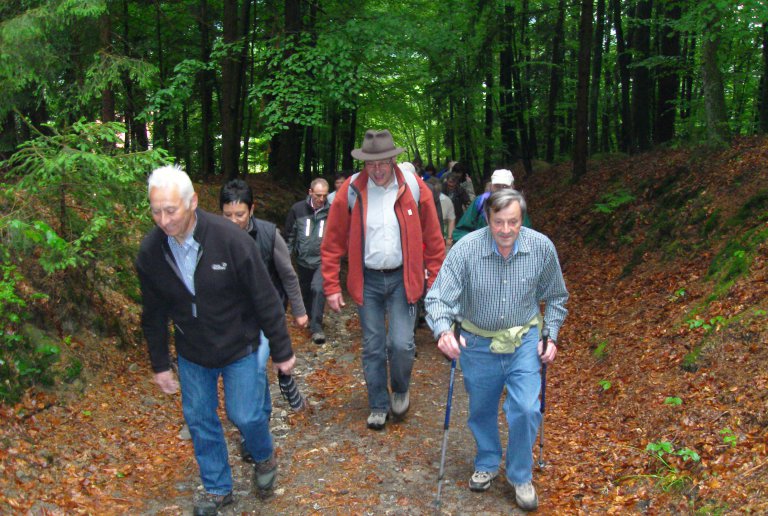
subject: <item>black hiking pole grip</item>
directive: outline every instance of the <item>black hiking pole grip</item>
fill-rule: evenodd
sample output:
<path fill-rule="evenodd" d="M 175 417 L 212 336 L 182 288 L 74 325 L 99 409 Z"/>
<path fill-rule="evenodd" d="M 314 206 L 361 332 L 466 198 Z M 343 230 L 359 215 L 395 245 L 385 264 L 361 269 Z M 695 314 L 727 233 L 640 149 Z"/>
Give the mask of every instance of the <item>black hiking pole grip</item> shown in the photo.
<path fill-rule="evenodd" d="M 451 362 L 449 385 L 446 406 L 446 410 L 444 422 L 444 432 L 438 478 L 438 486 L 435 504 L 436 510 L 439 512 L 441 497 L 442 482 L 445 471 L 445 462 L 451 410 L 456 368 L 456 360 L 454 357 Z M 462 317 L 457 316 L 455 320 L 454 329 L 454 337 L 460 345 L 460 335 L 461 331 Z"/>
<path fill-rule="evenodd" d="M 284 398 L 289 404 L 294 411 L 299 412 L 305 407 L 305 401 L 292 375 L 285 375 L 282 371 L 278 371 L 278 381 L 281 393 Z"/>
<path fill-rule="evenodd" d="M 546 380 L 547 364 L 542 361 L 541 375 L 540 413 L 542 414 L 539 437 L 539 452 L 538 465 L 540 469 L 544 466 L 543 456 L 544 438 L 544 416 L 546 404 Z M 546 353 L 548 345 L 549 335 L 549 329 L 545 326 L 544 326 L 541 333 L 542 343 L 542 355 Z"/>

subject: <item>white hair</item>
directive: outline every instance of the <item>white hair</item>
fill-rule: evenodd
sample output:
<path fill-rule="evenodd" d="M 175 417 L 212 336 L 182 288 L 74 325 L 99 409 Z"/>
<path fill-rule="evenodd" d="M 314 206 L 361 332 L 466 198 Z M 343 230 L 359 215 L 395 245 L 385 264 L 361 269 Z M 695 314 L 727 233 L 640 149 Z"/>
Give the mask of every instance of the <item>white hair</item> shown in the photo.
<path fill-rule="evenodd" d="M 153 188 L 177 188 L 184 205 L 188 208 L 195 193 L 193 185 L 188 175 L 177 165 L 168 165 L 153 170 L 148 179 L 148 195 Z"/>

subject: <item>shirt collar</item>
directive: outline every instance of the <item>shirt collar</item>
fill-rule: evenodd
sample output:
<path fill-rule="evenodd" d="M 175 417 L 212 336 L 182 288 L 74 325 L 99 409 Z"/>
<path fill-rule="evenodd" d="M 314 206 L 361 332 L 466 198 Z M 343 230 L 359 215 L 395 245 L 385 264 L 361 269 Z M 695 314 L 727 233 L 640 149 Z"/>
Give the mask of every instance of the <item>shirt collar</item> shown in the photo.
<path fill-rule="evenodd" d="M 515 256 L 518 252 L 527 253 L 530 251 L 525 235 L 526 228 L 522 227 L 518 236 L 513 245 L 511 256 Z M 490 246 L 488 246 L 485 256 L 495 254 L 503 258 L 498 248 L 498 246 L 491 232 L 489 227 L 486 227 L 488 238 L 490 241 Z"/>

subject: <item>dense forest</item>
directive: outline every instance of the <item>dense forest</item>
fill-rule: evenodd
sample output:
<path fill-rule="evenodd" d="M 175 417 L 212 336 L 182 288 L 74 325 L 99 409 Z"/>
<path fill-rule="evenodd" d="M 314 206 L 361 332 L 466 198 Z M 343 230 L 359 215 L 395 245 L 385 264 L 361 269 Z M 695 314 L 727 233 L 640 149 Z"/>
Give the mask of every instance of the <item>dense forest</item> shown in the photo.
<path fill-rule="evenodd" d="M 180 438 L 180 398 L 165 396 L 152 383 L 140 321 L 140 294 L 133 264 L 140 239 L 150 227 L 145 177 L 158 164 L 178 163 L 192 176 L 203 208 L 216 212 L 219 187 L 228 177 L 245 177 L 257 193 L 256 216 L 283 224 L 287 209 L 304 195 L 310 179 L 355 169 L 350 150 L 359 146 L 365 129 L 390 129 L 406 160 L 441 169 L 449 159 L 465 163 L 478 192 L 494 168 L 509 168 L 529 201 L 534 225 L 555 243 L 571 295 L 560 354 L 547 379 L 547 466 L 534 473 L 546 513 L 724 514 L 768 512 L 768 347 L 768 52 L 768 3 L 764 0 L 460 0 L 396 2 L 389 0 L 1 0 L 0 16 L 0 513 L 183 514 L 199 484 L 189 442 Z M 388 513 L 431 514 L 448 370 L 426 326 L 415 331 L 419 349 L 411 420 L 372 437 L 364 423 L 359 321 L 351 302 L 344 313 L 329 315 L 329 344 L 318 348 L 301 329 L 292 328 L 301 386 L 314 410 L 294 415 L 274 392 L 272 428 L 278 442 L 282 491 L 266 505 L 248 494 L 250 466 L 236 461 L 239 500 L 228 513 Z M 508 514 L 511 488 L 500 482 L 483 498 L 465 488 L 474 450 L 464 420 L 467 396 L 457 388 L 443 507 L 448 514 Z M 240 439 L 230 432 L 232 453 Z"/>
<path fill-rule="evenodd" d="M 534 0 L 414 2 L 309 0 L 194 0 L 182 1 L 80 0 L 5 1 L 0 8 L 0 154 L 7 159 L 27 140 L 69 130 L 79 122 L 119 122 L 118 137 L 104 142 L 124 153 L 163 149 L 194 177 L 231 176 L 263 171 L 291 183 L 354 168 L 349 152 L 366 128 L 389 128 L 411 158 L 440 167 L 448 158 L 466 162 L 478 182 L 495 167 L 522 162 L 529 173 L 532 160 L 574 160 L 575 179 L 584 173 L 588 156 L 613 152 L 636 153 L 660 144 L 726 142 L 733 136 L 768 132 L 768 4 L 760 0 L 733 2 L 718 0 Z"/>

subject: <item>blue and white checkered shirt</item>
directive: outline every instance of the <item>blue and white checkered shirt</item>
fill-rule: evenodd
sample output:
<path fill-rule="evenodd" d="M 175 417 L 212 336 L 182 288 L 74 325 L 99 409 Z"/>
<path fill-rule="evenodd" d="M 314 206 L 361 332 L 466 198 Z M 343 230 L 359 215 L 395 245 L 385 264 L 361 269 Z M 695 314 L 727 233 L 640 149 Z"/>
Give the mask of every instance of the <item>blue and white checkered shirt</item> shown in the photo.
<path fill-rule="evenodd" d="M 496 331 L 526 324 L 540 311 L 539 302 L 546 301 L 545 320 L 550 332 L 550 338 L 556 340 L 567 313 L 565 305 L 569 296 L 565 284 L 554 245 L 548 237 L 532 229 L 522 227 L 511 254 L 505 259 L 501 256 L 489 228 L 487 227 L 471 233 L 463 238 L 451 248 L 432 287 L 427 294 L 425 302 L 428 322 L 436 339 L 443 332 L 449 330 L 456 315 L 460 315 L 480 328 L 490 331 Z"/>
<path fill-rule="evenodd" d="M 195 291 L 194 276 L 198 260 L 198 252 L 200 245 L 193 237 L 194 230 L 185 239 L 184 244 L 179 244 L 177 240 L 173 237 L 168 236 L 168 243 L 180 271 L 185 284 L 190 292 L 194 295 Z"/>

